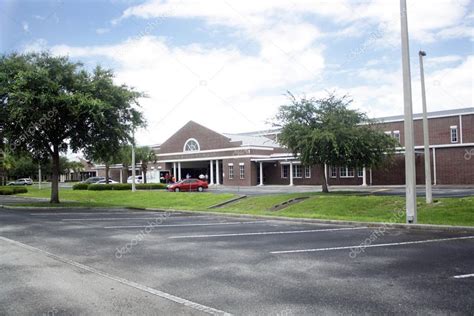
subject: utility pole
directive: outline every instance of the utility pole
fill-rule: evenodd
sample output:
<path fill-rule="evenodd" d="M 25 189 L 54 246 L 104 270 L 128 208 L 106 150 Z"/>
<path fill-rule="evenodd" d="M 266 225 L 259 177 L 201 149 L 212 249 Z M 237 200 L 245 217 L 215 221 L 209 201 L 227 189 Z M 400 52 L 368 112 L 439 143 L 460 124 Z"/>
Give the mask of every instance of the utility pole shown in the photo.
<path fill-rule="evenodd" d="M 136 191 L 135 180 L 136 180 L 135 177 L 136 172 L 135 165 L 135 144 L 134 133 L 133 131 L 132 142 L 132 192 L 134 192 Z"/>
<path fill-rule="evenodd" d="M 406 223 L 417 223 L 416 187 L 415 153 L 414 150 L 414 133 L 412 105 L 411 75 L 410 66 L 408 29 L 406 0 L 400 0 L 401 30 L 402 65 L 403 75 L 404 110 L 404 121 L 405 171 L 406 193 Z"/>
<path fill-rule="evenodd" d="M 431 172 L 430 152 L 429 145 L 429 134 L 427 112 L 426 98 L 425 87 L 424 72 L 423 61 L 423 57 L 426 56 L 426 52 L 420 50 L 419 52 L 420 74 L 422 95 L 423 117 L 423 125 L 424 147 L 424 156 L 425 173 L 426 203 L 431 204 L 432 202 L 432 195 Z"/>
<path fill-rule="evenodd" d="M 38 164 L 38 189 L 41 190 L 42 188 L 42 181 L 41 166 L 42 165 Z"/>

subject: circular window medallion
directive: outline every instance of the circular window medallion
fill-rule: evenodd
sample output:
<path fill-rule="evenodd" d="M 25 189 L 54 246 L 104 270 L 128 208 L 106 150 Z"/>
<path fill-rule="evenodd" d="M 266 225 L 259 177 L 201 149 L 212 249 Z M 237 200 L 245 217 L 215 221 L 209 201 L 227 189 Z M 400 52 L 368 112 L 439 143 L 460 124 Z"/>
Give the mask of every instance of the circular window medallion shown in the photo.
<path fill-rule="evenodd" d="M 192 138 L 187 140 L 184 146 L 183 151 L 188 152 L 195 151 L 199 151 L 200 149 L 199 143 L 198 143 L 196 139 Z"/>

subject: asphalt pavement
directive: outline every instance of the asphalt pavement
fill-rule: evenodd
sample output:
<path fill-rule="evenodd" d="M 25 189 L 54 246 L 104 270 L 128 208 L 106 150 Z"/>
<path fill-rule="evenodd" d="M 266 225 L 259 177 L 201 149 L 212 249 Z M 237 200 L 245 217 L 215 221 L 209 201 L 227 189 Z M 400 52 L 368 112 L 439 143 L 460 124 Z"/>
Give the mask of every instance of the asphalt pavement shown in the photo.
<path fill-rule="evenodd" d="M 46 314 L 50 315 L 101 314 L 185 315 L 218 314 L 253 315 L 416 314 L 471 314 L 474 309 L 474 232 L 457 232 L 367 228 L 352 226 L 218 216 L 182 212 L 174 213 L 100 209 L 0 210 L 0 315 Z"/>

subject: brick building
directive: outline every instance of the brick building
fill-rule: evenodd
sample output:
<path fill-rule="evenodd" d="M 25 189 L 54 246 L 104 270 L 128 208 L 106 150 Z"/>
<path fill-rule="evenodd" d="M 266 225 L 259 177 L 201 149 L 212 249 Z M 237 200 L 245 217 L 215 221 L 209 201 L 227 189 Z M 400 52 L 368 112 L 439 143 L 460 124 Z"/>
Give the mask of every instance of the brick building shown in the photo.
<path fill-rule="evenodd" d="M 304 166 L 290 153 L 278 144 L 278 130 L 236 134 L 222 134 L 211 130 L 197 123 L 190 121 L 162 144 L 154 147 L 157 157 L 157 163 L 152 167 L 160 178 L 166 174 L 173 175 L 178 179 L 183 179 L 188 175 L 192 177 L 207 175 L 211 184 L 220 184 L 233 186 L 278 185 L 321 185 L 321 174 L 326 170 L 329 185 L 360 185 L 364 184 L 385 185 L 404 184 L 404 158 L 403 151 L 404 135 L 403 116 L 378 118 L 380 128 L 388 134 L 399 139 L 401 146 L 393 159 L 380 168 L 372 170 L 368 169 L 355 170 L 345 166 Z M 428 114 L 429 120 L 430 147 L 432 166 L 432 177 L 434 184 L 474 184 L 474 107 L 454 110 L 432 112 Z M 421 114 L 415 114 L 414 119 L 417 183 L 424 184 L 423 136 Z"/>

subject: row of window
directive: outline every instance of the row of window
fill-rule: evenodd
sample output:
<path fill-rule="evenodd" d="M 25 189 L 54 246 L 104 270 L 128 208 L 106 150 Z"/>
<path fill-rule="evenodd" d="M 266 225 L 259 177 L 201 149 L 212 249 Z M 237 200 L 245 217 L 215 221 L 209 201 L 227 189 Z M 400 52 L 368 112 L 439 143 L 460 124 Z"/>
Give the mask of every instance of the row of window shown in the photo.
<path fill-rule="evenodd" d="M 458 132 L 458 126 L 450 126 L 450 139 L 451 143 L 458 143 L 459 139 Z M 384 132 L 385 134 L 395 138 L 399 143 L 400 141 L 400 132 L 399 130 L 395 130 L 393 131 L 386 131 Z"/>
<path fill-rule="evenodd" d="M 239 178 L 241 179 L 245 179 L 245 167 L 244 163 L 240 163 L 239 166 Z M 234 167 L 232 163 L 228 165 L 228 176 L 230 180 L 234 179 Z"/>
<path fill-rule="evenodd" d="M 306 166 L 304 167 L 301 165 L 293 165 L 293 177 L 296 178 L 303 178 L 303 171 L 304 173 L 304 177 L 307 178 L 311 178 L 311 168 Z M 282 165 L 281 176 L 283 178 L 288 178 L 290 173 L 290 165 Z"/>
<path fill-rule="evenodd" d="M 352 167 L 330 167 L 330 177 L 333 178 L 337 178 L 337 174 L 339 170 L 339 177 L 342 178 L 350 178 L 355 176 L 355 169 Z M 363 169 L 359 168 L 358 170 L 357 168 L 357 177 L 363 177 Z"/>

